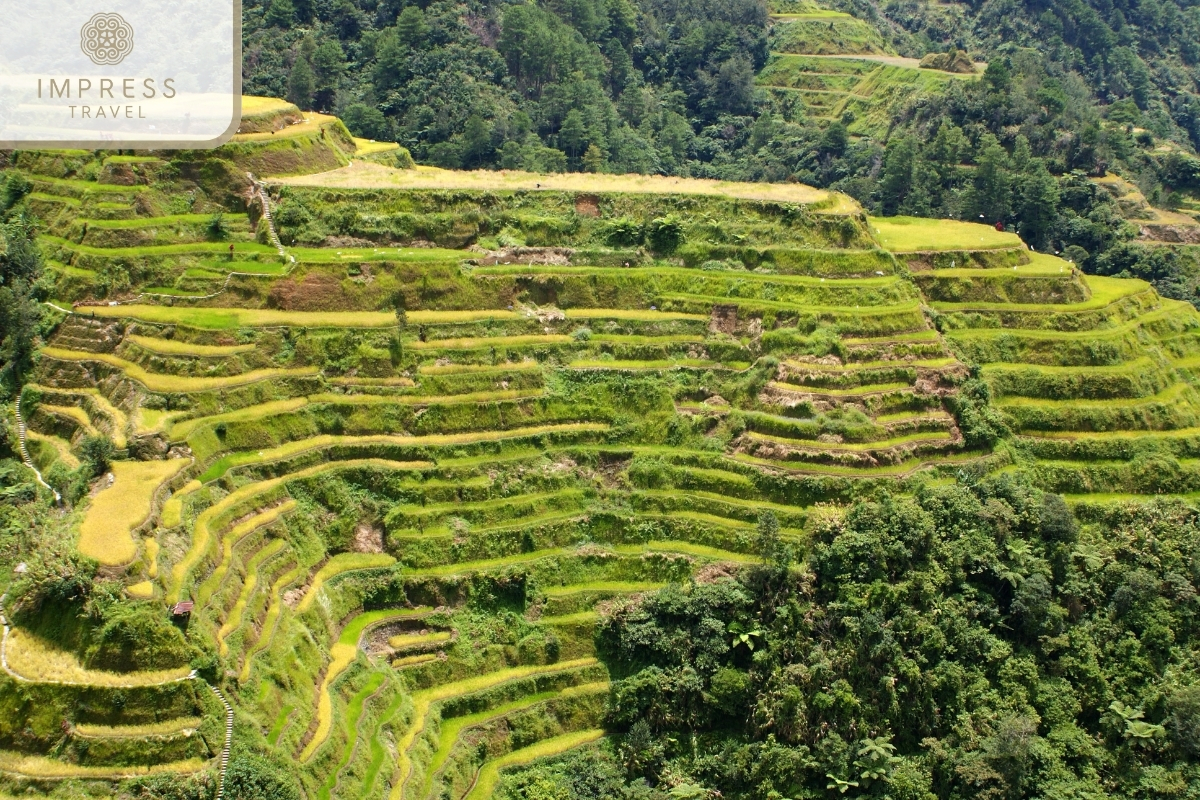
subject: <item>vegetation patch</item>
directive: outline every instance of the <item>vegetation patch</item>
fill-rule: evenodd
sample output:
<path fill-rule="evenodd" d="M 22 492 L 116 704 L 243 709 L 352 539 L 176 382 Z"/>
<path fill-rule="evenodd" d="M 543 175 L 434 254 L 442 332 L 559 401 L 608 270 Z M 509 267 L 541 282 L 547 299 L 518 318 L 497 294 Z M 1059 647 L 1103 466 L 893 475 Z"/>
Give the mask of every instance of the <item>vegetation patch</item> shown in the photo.
<path fill-rule="evenodd" d="M 111 465 L 112 484 L 96 493 L 80 525 L 79 552 L 106 565 L 120 565 L 129 563 L 137 555 L 137 546 L 130 532 L 153 513 L 153 499 L 160 486 L 188 464 L 183 458 L 161 461 L 133 462 L 116 462 Z"/>

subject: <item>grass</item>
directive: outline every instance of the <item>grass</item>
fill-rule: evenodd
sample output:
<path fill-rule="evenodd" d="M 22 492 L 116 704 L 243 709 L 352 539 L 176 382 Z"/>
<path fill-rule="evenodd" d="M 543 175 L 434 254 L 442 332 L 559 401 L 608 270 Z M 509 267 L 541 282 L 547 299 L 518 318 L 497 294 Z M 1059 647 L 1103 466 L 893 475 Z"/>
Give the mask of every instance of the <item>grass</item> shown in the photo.
<path fill-rule="evenodd" d="M 338 119 L 333 116 L 309 111 L 303 113 L 304 121 L 292 124 L 275 132 L 270 131 L 239 134 L 234 135 L 234 142 L 255 141 L 269 141 L 275 139 L 317 132 L 323 126 L 334 122 Z"/>
<path fill-rule="evenodd" d="M 151 409 L 140 405 L 135 409 L 134 418 L 135 430 L 138 435 L 159 432 L 172 419 L 181 412 L 170 412 L 163 409 Z"/>
<path fill-rule="evenodd" d="M 129 596 L 139 599 L 149 599 L 153 597 L 154 591 L 154 583 L 148 579 L 137 583 L 126 586 L 125 591 Z"/>
<path fill-rule="evenodd" d="M 759 511 L 766 510 L 772 510 L 787 514 L 797 514 L 804 510 L 803 506 L 772 502 L 756 498 L 751 500 L 739 498 L 707 491 L 674 489 L 668 490 L 638 489 L 635 494 L 650 497 L 658 497 L 678 500 L 684 502 L 699 500 L 714 502 L 743 509 L 756 517 Z"/>
<path fill-rule="evenodd" d="M 319 800 L 328 800 L 337 784 L 339 775 L 351 759 L 360 734 L 359 726 L 366 703 L 380 688 L 385 680 L 383 674 L 377 672 L 371 674 L 362 688 L 351 697 L 344 713 L 346 730 L 348 734 L 346 743 L 335 767 L 330 771 L 328 776 L 317 793 Z"/>
<path fill-rule="evenodd" d="M 490 373 L 535 370 L 542 370 L 542 364 L 531 359 L 518 363 L 505 363 L 497 365 L 457 364 L 424 364 L 418 367 L 418 373 L 422 375 L 436 375 L 459 374 Z"/>
<path fill-rule="evenodd" d="M 599 663 L 593 658 L 583 658 L 547 665 L 539 665 L 512 667 L 433 687 L 413 693 L 412 697 L 413 703 L 412 722 L 397 741 L 398 771 L 388 800 L 401 800 L 405 786 L 412 773 L 412 763 L 408 753 L 413 744 L 426 727 L 433 705 L 440 701 L 489 689 L 517 679 L 566 671 L 593 665 Z"/>
<path fill-rule="evenodd" d="M 876 369 L 917 367 L 934 368 L 952 366 L 960 362 L 952 357 L 931 359 L 919 359 L 902 361 L 892 360 L 885 360 L 862 362 L 851 362 L 843 364 L 826 364 L 805 362 L 790 360 L 785 360 L 785 364 L 793 369 L 821 373 L 845 373 Z"/>
<path fill-rule="evenodd" d="M 144 558 L 146 565 L 147 575 L 152 579 L 156 579 L 158 575 L 158 555 L 160 550 L 160 546 L 157 540 L 150 535 L 143 539 L 144 553 Z"/>
<path fill-rule="evenodd" d="M 371 155 L 383 152 L 395 151 L 399 149 L 398 143 L 371 140 L 355 137 L 354 141 L 356 148 L 355 155 L 360 156 Z"/>
<path fill-rule="evenodd" d="M 128 419 L 125 413 L 117 407 L 98 389 L 93 387 L 81 388 L 36 387 L 52 395 L 66 395 L 80 398 L 78 406 L 66 406 L 45 404 L 41 406 L 52 413 L 71 419 L 90 433 L 96 433 L 100 429 L 93 423 L 91 414 L 86 406 L 91 406 L 91 412 L 108 419 L 110 429 L 108 432 L 118 450 L 127 447 L 126 429 L 128 425 Z"/>
<path fill-rule="evenodd" d="M 555 616 L 545 616 L 541 617 L 536 621 L 541 625 L 553 627 L 556 626 L 563 626 L 590 625 L 597 623 L 601 618 L 599 613 L 595 611 L 582 611 L 577 613 Z"/>
<path fill-rule="evenodd" d="M 1012 329 L 1014 328 L 960 328 L 945 331 L 948 339 L 1016 337 L 1022 339 L 1034 339 L 1058 341 L 1085 341 L 1117 339 L 1147 325 L 1163 319 L 1169 312 L 1165 309 L 1161 309 L 1143 315 L 1122 324 L 1107 328 L 1092 330 Z M 1089 280 L 1094 280 L 1096 276 L 1089 276 Z"/>
<path fill-rule="evenodd" d="M 644 194 L 692 195 L 711 195 L 731 198 L 805 204 L 832 203 L 837 213 L 852 213 L 859 208 L 850 197 L 800 184 L 769 184 L 643 175 L 618 175 L 567 173 L 549 175 L 508 170 L 496 171 L 487 170 L 465 171 L 419 166 L 414 169 L 400 170 L 366 162 L 356 161 L 343 168 L 315 175 L 276 179 L 271 183 L 336 188 L 378 189 L 382 188 L 497 191 L 553 191 L 597 193 L 614 192 Z"/>
<path fill-rule="evenodd" d="M 109 258 L 131 258 L 180 255 L 226 254 L 230 244 L 222 242 L 203 242 L 106 248 L 80 244 L 59 237 L 48 235 L 40 235 L 38 240 L 51 246 L 89 256 Z M 251 253 L 261 256 L 276 256 L 276 251 L 272 246 L 249 242 L 235 242 L 236 252 Z"/>
<path fill-rule="evenodd" d="M 609 429 L 607 425 L 598 423 L 565 423 L 495 431 L 484 431 L 456 434 L 435 434 L 416 436 L 406 436 L 383 434 L 356 436 L 323 435 L 295 441 L 273 448 L 229 454 L 214 462 L 199 479 L 203 482 L 214 480 L 224 475 L 231 468 L 256 463 L 266 463 L 309 451 L 339 446 L 363 446 L 375 444 L 407 446 L 414 448 L 462 445 L 560 433 L 599 432 Z M 399 469 L 416 469 L 431 466 L 428 461 L 394 462 Z"/>
<path fill-rule="evenodd" d="M 286 100 L 270 97 L 241 95 L 241 113 L 243 117 L 247 117 L 270 113 L 279 113 L 291 111 L 299 112 L 298 107 Z"/>
<path fill-rule="evenodd" d="M 55 452 L 58 458 L 70 469 L 76 469 L 80 463 L 78 458 L 71 452 L 69 443 L 60 437 L 41 433 L 27 429 L 26 436 L 28 440 L 43 442 L 49 445 Z"/>
<path fill-rule="evenodd" d="M 432 645 L 450 641 L 453 633 L 446 631 L 441 631 L 424 634 L 402 634 L 388 638 L 388 646 L 395 650 L 401 650 Z"/>
<path fill-rule="evenodd" d="M 492 796 L 500 779 L 502 770 L 508 767 L 527 764 L 538 759 L 558 755 L 564 752 L 601 739 L 606 733 L 601 729 L 590 729 L 570 733 L 541 741 L 488 762 L 483 766 L 475 783 L 463 800 L 486 800 Z"/>
<path fill-rule="evenodd" d="M 1024 248 L 1024 244 L 1016 234 L 998 231 L 990 225 L 952 220 L 897 216 L 893 217 L 869 217 L 870 229 L 884 248 L 892 252 L 959 251 Z"/>
<path fill-rule="evenodd" d="M 299 757 L 302 762 L 309 760 L 328 737 L 332 726 L 332 700 L 329 688 L 340 675 L 357 657 L 359 640 L 367 627 L 394 619 L 400 619 L 426 613 L 428 609 L 411 610 L 388 610 L 368 612 L 356 616 L 344 628 L 337 641 L 330 649 L 330 661 L 318 690 L 317 725 L 312 737 L 302 751 Z"/>
<path fill-rule="evenodd" d="M 1083 431 L 1035 431 L 1021 434 L 1022 436 L 1039 439 L 1104 440 L 1126 439 L 1143 441 L 1200 436 L 1200 427 L 1190 427 L 1170 430 L 1156 431 L 1133 430 Z"/>
<path fill-rule="evenodd" d="M 438 660 L 439 655 L 432 653 L 426 654 L 416 654 L 395 659 L 391 662 L 391 666 L 396 669 L 400 669 L 427 663 Z"/>
<path fill-rule="evenodd" d="M 39 410 L 74 422 L 88 434 L 93 435 L 99 433 L 93 425 L 90 418 L 84 409 L 78 406 L 64 406 L 45 403 L 39 405 Z"/>
<path fill-rule="evenodd" d="M 49 194 L 35 191 L 28 194 L 29 199 L 47 202 L 58 203 L 75 207 L 81 206 L 81 202 L 75 198 L 66 196 Z"/>
<path fill-rule="evenodd" d="M 97 493 L 86 511 L 80 530 L 78 548 L 80 553 L 107 566 L 126 565 L 136 557 L 137 546 L 130 532 L 150 515 L 153 495 L 160 486 L 188 464 L 187 459 L 171 459 L 162 461 L 114 462 L 110 468 L 114 479 L 113 484 Z"/>
<path fill-rule="evenodd" d="M 561 597 L 579 594 L 592 593 L 615 594 L 629 594 L 653 591 L 663 588 L 666 584 L 653 582 L 614 581 L 595 581 L 587 583 L 542 587 L 541 591 L 548 597 Z"/>
<path fill-rule="evenodd" d="M 317 374 L 319 370 L 315 367 L 257 369 L 237 375 L 216 377 L 189 377 L 149 372 L 139 365 L 109 353 L 97 353 L 86 351 L 77 351 L 49 346 L 41 350 L 44 356 L 67 361 L 98 361 L 120 369 L 129 379 L 139 382 L 151 391 L 162 393 L 189 393 L 230 388 L 280 377 Z"/>
<path fill-rule="evenodd" d="M 97 317 L 116 318 L 129 318 L 157 324 L 177 324 L 200 329 L 221 330 L 256 327 L 353 328 L 387 328 L 397 326 L 395 314 L 391 312 L 361 311 L 331 312 L 213 307 L 198 308 L 131 304 L 120 306 L 83 306 L 77 313 L 85 314 L 94 313 Z M 524 319 L 520 313 L 505 310 L 429 311 L 407 311 L 407 322 L 411 325 L 429 325 L 463 323 L 485 320 L 513 320 Z"/>
<path fill-rule="evenodd" d="M 609 687 L 608 682 L 594 682 L 564 689 L 558 692 L 544 692 L 527 696 L 472 714 L 442 720 L 439 727 L 438 745 L 425 771 L 425 779 L 416 797 L 425 798 L 429 796 L 433 780 L 445 764 L 463 732 L 517 712 L 523 711 L 552 699 L 606 692 Z"/>
<path fill-rule="evenodd" d="M 985 454 L 977 451 L 950 455 L 944 455 L 932 458 L 911 458 L 900 463 L 874 467 L 857 467 L 764 459 L 737 453 L 730 456 L 731 460 L 744 464 L 785 470 L 792 473 L 861 478 L 902 477 L 922 469 L 940 465 L 960 464 L 979 458 Z"/>
<path fill-rule="evenodd" d="M 581 308 L 563 310 L 564 316 L 568 319 L 604 319 L 646 321 L 661 321 L 678 320 L 707 321 L 709 317 L 705 315 L 642 309 L 590 309 Z"/>
<path fill-rule="evenodd" d="M 155 227 L 169 227 L 178 223 L 189 223 L 204 224 L 210 220 L 211 215 L 203 214 L 176 214 L 157 217 L 139 217 L 131 219 L 104 219 L 78 218 L 78 222 L 86 223 L 89 229 L 125 230 Z M 245 230 L 246 226 L 242 225 L 240 229 Z"/>
<path fill-rule="evenodd" d="M 683 541 L 651 541 L 641 545 L 619 545 L 613 549 L 618 553 L 624 555 L 639 555 L 645 552 L 675 553 L 689 555 L 708 560 L 746 564 L 758 563 L 762 560 L 753 555 L 738 553 Z"/>
<path fill-rule="evenodd" d="M 259 638 L 245 655 L 238 677 L 240 682 L 244 683 L 249 680 L 254 657 L 268 649 L 274 638 L 283 609 L 282 593 L 285 588 L 305 576 L 308 571 L 302 566 L 297 566 L 279 576 L 271 586 L 270 595 L 267 611 L 263 621 Z"/>
<path fill-rule="evenodd" d="M 318 593 L 326 582 L 334 577 L 351 571 L 387 567 L 395 563 L 396 559 L 391 555 L 380 553 L 340 553 L 329 559 L 313 577 L 308 591 L 295 609 L 301 614 L 311 607 Z"/>
<path fill-rule="evenodd" d="M 847 337 L 842 340 L 843 344 L 848 345 L 877 344 L 899 342 L 921 342 L 925 341 L 934 342 L 940 340 L 937 331 L 930 329 L 898 334 L 894 334 L 877 337 Z"/>
<path fill-rule="evenodd" d="M 950 443 L 954 440 L 949 432 L 929 432 L 915 433 L 893 438 L 874 441 L 849 443 L 841 442 L 826 442 L 814 439 L 797 439 L 750 431 L 746 434 L 753 440 L 771 442 L 801 448 L 839 452 L 867 452 L 897 447 L 910 444 L 939 443 Z"/>
<path fill-rule="evenodd" d="M 293 705 L 284 705 L 276 717 L 267 736 L 267 744 L 273 747 L 277 744 L 288 721 L 295 708 Z"/>
<path fill-rule="evenodd" d="M 111 739 L 166 737 L 189 734 L 200 727 L 202 720 L 197 717 L 181 717 L 152 723 L 136 725 L 105 726 L 80 723 L 75 725 L 73 729 L 74 735 L 86 738 Z"/>
<path fill-rule="evenodd" d="M 553 557 L 568 557 L 577 553 L 576 547 L 549 548 L 489 559 L 455 563 L 404 571 L 406 577 L 440 577 L 486 571 L 515 565 L 526 564 Z M 643 555 L 647 552 L 678 553 L 709 560 L 739 563 L 756 563 L 760 560 L 755 557 L 681 541 L 653 541 L 643 544 L 614 546 L 611 550 L 619 555 L 630 556 Z"/>
<path fill-rule="evenodd" d="M 531 389 L 489 390 L 448 395 L 430 395 L 408 394 L 402 395 L 338 394 L 328 393 L 312 395 L 307 398 L 310 403 L 318 404 L 349 405 L 398 405 L 421 406 L 447 405 L 497 402 L 535 398 L 546 395 L 542 388 Z"/>
<path fill-rule="evenodd" d="M 621 360 L 586 359 L 571 360 L 566 366 L 571 369 L 584 370 L 664 370 L 680 368 L 701 369 L 719 369 L 740 371 L 750 365 L 738 362 L 724 363 L 700 359 L 684 359 L 664 360 L 659 359 L 643 361 Z"/>
<path fill-rule="evenodd" d="M 12 627 L 5 643 L 5 654 L 10 669 L 25 678 L 42 683 L 63 683 L 87 686 L 132 688 L 159 684 L 184 679 L 190 674 L 190 668 L 186 665 L 175 669 L 133 672 L 115 672 L 89 669 L 83 666 L 75 654 L 55 647 L 47 641 L 19 627 Z"/>
<path fill-rule="evenodd" d="M 234 526 L 221 538 L 222 549 L 221 558 L 214 570 L 195 593 L 197 605 L 204 606 L 221 585 L 232 563 L 234 546 L 243 538 L 258 529 L 271 524 L 296 507 L 295 501 L 289 498 L 282 503 L 274 507 L 253 515 Z"/>
<path fill-rule="evenodd" d="M 189 494 L 201 488 L 202 484 L 196 480 L 191 480 L 180 489 L 172 494 L 170 498 L 164 503 L 160 518 L 160 526 L 164 528 L 172 528 L 182 524 L 183 499 Z"/>
<path fill-rule="evenodd" d="M 212 532 L 210 524 L 223 515 L 254 498 L 265 494 L 285 485 L 287 481 L 316 476 L 327 471 L 369 465 L 388 468 L 398 463 L 379 459 L 360 459 L 340 462 L 323 463 L 291 474 L 254 483 L 238 488 L 204 511 L 198 516 L 193 528 L 191 545 L 185 554 L 173 567 L 169 595 L 173 603 L 182 599 L 185 580 L 207 554 L 211 546 Z"/>
<path fill-rule="evenodd" d="M 172 424 L 169 429 L 168 435 L 171 441 L 176 442 L 185 441 L 195 429 L 203 425 L 209 425 L 225 422 L 235 422 L 252 421 L 279 414 L 294 412 L 309 403 L 305 397 L 273 401 L 218 414 L 179 421 Z"/>
<path fill-rule="evenodd" d="M 229 650 L 225 639 L 241 625 L 245 610 L 257 586 L 259 576 L 258 572 L 263 564 L 283 550 L 286 544 L 283 539 L 274 539 L 256 553 L 246 565 L 246 578 L 228 618 L 218 631 L 217 639 L 220 656 L 227 657 Z"/>
<path fill-rule="evenodd" d="M 492 347 L 516 347 L 528 345 L 570 344 L 575 341 L 571 336 L 547 334 L 548 335 L 521 335 L 452 339 L 436 339 L 423 342 L 417 341 L 408 343 L 407 347 L 413 350 L 473 349 Z"/>
<path fill-rule="evenodd" d="M 1001 408 L 1039 406 L 1050 408 L 1100 410 L 1117 407 L 1130 408 L 1154 404 L 1165 404 L 1182 400 L 1181 395 L 1191 387 L 1185 383 L 1176 383 L 1154 395 L 1132 398 L 1113 398 L 1101 400 L 1077 399 L 1050 399 L 1019 397 L 1003 397 L 994 402 Z"/>
<path fill-rule="evenodd" d="M 971 311 L 1072 313 L 1102 309 L 1124 298 L 1148 291 L 1153 291 L 1151 285 L 1139 279 L 1123 278 L 1114 278 L 1092 275 L 1087 275 L 1083 279 L 1091 291 L 1091 296 L 1088 300 L 1077 303 L 1063 304 L 1035 304 L 1013 303 L 971 302 L 953 303 L 937 302 L 930 304 L 939 311 Z"/>
<path fill-rule="evenodd" d="M 208 762 L 197 758 L 145 766 L 83 766 L 45 757 L 0 750 L 0 771 L 27 778 L 56 779 L 112 780 L 159 774 L 187 774 L 199 772 L 208 766 Z"/>
<path fill-rule="evenodd" d="M 362 778 L 360 797 L 374 797 L 379 796 L 373 793 L 374 786 L 389 754 L 383 737 L 377 733 L 369 739 L 369 751 L 370 757 Z M 380 715 L 381 725 L 393 719 L 399 712 L 407 697 L 405 693 L 397 692 L 391 703 L 383 711 Z"/>
<path fill-rule="evenodd" d="M 129 334 L 125 338 L 144 349 L 157 354 L 168 355 L 179 355 L 205 357 L 220 357 L 255 351 L 255 344 L 224 346 L 198 344 L 169 339 L 165 339 Z"/>

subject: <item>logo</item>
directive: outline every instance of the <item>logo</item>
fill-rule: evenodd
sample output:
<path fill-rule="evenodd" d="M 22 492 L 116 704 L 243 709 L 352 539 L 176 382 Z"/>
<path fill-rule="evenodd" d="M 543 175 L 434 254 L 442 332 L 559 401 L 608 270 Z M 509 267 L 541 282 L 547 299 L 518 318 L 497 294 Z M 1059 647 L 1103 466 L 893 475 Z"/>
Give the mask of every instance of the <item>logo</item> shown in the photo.
<path fill-rule="evenodd" d="M 81 51 L 97 65 L 115 65 L 121 63 L 133 50 L 134 31 L 131 25 L 118 13 L 97 13 L 81 28 Z"/>

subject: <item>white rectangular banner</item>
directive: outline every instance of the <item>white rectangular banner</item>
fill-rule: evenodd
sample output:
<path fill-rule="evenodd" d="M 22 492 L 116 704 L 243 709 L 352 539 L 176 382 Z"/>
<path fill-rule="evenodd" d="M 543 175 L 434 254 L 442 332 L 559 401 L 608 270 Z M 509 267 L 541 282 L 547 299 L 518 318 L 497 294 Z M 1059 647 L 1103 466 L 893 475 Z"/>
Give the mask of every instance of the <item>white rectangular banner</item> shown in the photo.
<path fill-rule="evenodd" d="M 240 118 L 241 58 L 241 0 L 0 0 L 0 148 L 130 148 L 155 149 L 215 147 L 229 140 L 236 131 Z"/>

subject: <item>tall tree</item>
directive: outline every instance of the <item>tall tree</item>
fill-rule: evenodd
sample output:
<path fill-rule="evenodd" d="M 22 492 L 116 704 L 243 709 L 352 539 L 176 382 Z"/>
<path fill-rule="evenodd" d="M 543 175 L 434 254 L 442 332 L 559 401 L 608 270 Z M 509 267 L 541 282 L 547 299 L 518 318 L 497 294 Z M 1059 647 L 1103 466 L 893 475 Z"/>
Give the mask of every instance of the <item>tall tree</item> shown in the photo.
<path fill-rule="evenodd" d="M 311 109 L 316 86 L 315 78 L 312 68 L 304 57 L 298 56 L 295 61 L 289 75 L 287 99 L 302 109 L 307 110 Z"/>

